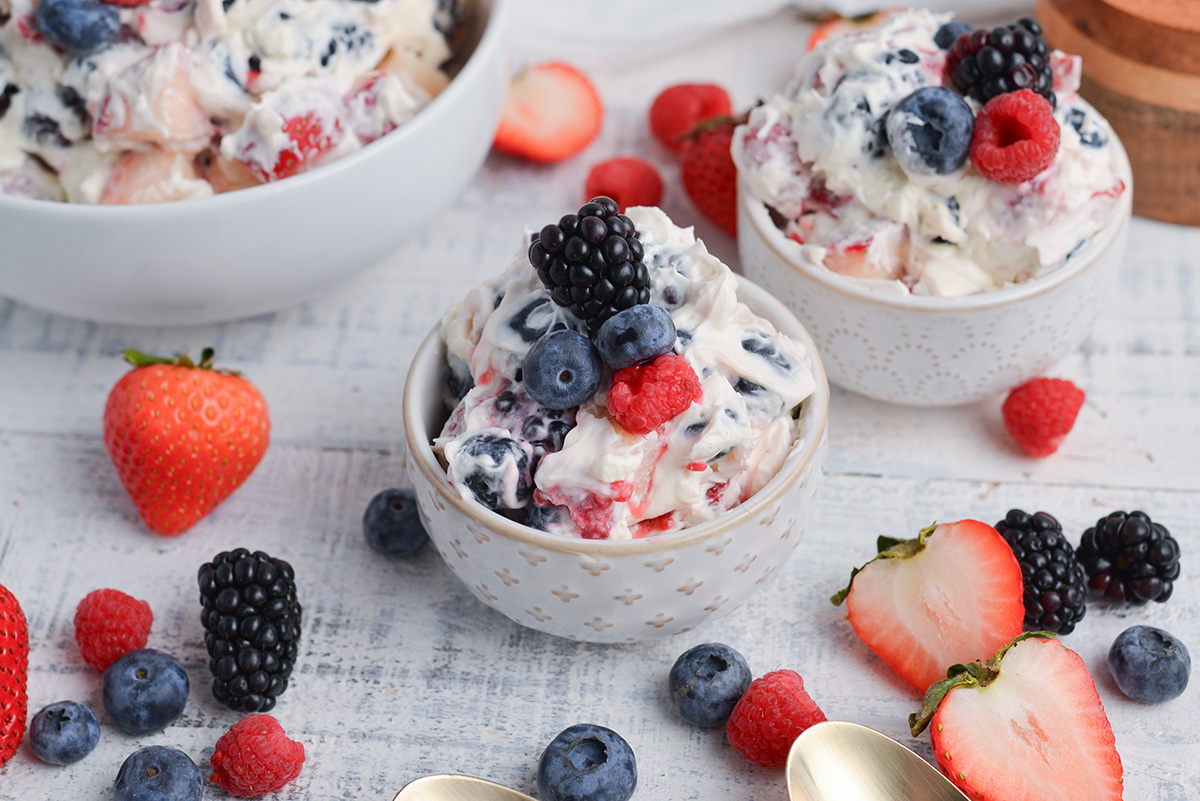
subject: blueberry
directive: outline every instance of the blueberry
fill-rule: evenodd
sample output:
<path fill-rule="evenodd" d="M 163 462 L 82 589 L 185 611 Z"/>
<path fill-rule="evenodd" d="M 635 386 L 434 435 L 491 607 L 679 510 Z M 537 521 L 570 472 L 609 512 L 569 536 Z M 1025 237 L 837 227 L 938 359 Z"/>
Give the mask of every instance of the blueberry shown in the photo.
<path fill-rule="evenodd" d="M 936 45 L 943 50 L 947 50 L 957 39 L 962 33 L 969 33 L 973 30 L 972 26 L 957 20 L 953 20 L 941 26 L 935 34 L 934 39 Z"/>
<path fill-rule="evenodd" d="M 1118 636 L 1111 646 L 1108 656 L 1109 667 L 1120 690 L 1133 700 L 1145 703 L 1155 703 L 1171 700 L 1182 694 L 1187 687 L 1190 671 L 1190 656 L 1185 644 L 1164 630 L 1142 625 L 1137 625 L 1127 629 Z"/>
<path fill-rule="evenodd" d="M 725 725 L 734 707 L 749 687 L 752 677 L 748 664 L 741 654 L 729 646 L 719 643 L 704 643 L 685 651 L 676 661 L 669 674 L 668 686 L 672 701 L 680 716 L 697 726 L 708 727 Z"/>
<path fill-rule="evenodd" d="M 967 159 L 973 132 L 974 118 L 970 108 L 962 98 L 951 90 L 943 87 L 924 87 L 915 91 L 900 101 L 887 117 L 886 132 L 894 157 L 907 174 L 916 175 L 948 174 L 960 168 Z"/>
<path fill-rule="evenodd" d="M 528 351 L 523 364 L 523 379 L 529 396 L 547 409 L 562 410 L 577 406 L 592 397 L 600 385 L 602 365 L 596 349 L 588 338 L 573 330 L 557 330 L 544 335 Z"/>
<path fill-rule="evenodd" d="M 447 387 L 448 391 L 455 402 L 461 401 L 464 396 L 474 387 L 474 381 L 469 366 L 458 357 L 451 354 L 447 360 Z"/>
<path fill-rule="evenodd" d="M 531 473 L 533 449 L 530 444 L 518 441 L 503 429 L 487 429 L 463 437 L 447 445 L 444 452 L 448 463 L 448 475 L 465 499 L 472 496 L 481 504 L 493 510 L 522 508 L 532 495 L 532 477 Z M 462 491 L 469 490 L 470 496 Z"/>
<path fill-rule="evenodd" d="M 537 781 L 540 798 L 544 801 L 627 801 L 633 794 L 637 780 L 636 763 L 632 749 L 620 735 L 607 728 L 591 724 L 577 724 L 562 731 L 546 748 L 539 760 L 537 771 Z"/>
<path fill-rule="evenodd" d="M 531 503 L 525 508 L 524 522 L 526 526 L 539 530 L 549 532 L 562 529 L 561 527 L 571 525 L 567 508 L 550 504 L 542 505 Z"/>
<path fill-rule="evenodd" d="M 106 47 L 115 40 L 120 30 L 120 23 L 117 6 L 98 0 L 41 0 L 36 5 L 35 16 L 38 27 L 44 37 L 53 44 L 73 54 L 81 55 L 90 53 Z"/>
<path fill-rule="evenodd" d="M 616 371 L 651 360 L 672 350 L 676 339 L 675 325 L 669 312 L 663 307 L 650 304 L 640 304 L 624 310 L 611 317 L 602 324 L 597 335 L 596 345 L 603 362 Z"/>
<path fill-rule="evenodd" d="M 363 533 L 369 547 L 376 552 L 386 555 L 412 556 L 430 539 L 419 517 L 415 493 L 405 489 L 388 489 L 379 493 L 372 498 L 363 516 Z"/>
<path fill-rule="evenodd" d="M 117 727 L 128 734 L 139 735 L 163 729 L 181 714 L 188 696 L 189 684 L 186 672 L 175 657 L 155 649 L 143 649 L 124 654 L 105 671 L 102 678 L 102 698 L 105 709 Z"/>
<path fill-rule="evenodd" d="M 29 742 L 34 754 L 44 762 L 56 765 L 68 765 L 83 759 L 93 750 L 99 741 L 100 731 L 97 718 L 88 706 L 71 701 L 62 701 L 44 707 L 34 715 L 29 726 Z"/>
<path fill-rule="evenodd" d="M 199 801 L 203 797 L 204 781 L 199 768 L 187 755 L 177 749 L 160 746 L 149 746 L 133 753 L 124 762 L 118 772 L 114 787 L 114 801 Z"/>

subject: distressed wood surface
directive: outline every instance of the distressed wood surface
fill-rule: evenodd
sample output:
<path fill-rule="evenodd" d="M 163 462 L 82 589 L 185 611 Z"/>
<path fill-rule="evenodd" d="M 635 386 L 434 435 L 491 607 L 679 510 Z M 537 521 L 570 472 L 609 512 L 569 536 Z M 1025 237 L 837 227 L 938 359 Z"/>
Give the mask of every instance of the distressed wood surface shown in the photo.
<path fill-rule="evenodd" d="M 64 769 L 37 762 L 26 745 L 0 773 L 0 799 L 105 799 L 124 756 L 149 743 L 180 747 L 206 769 L 216 739 L 238 717 L 211 699 L 194 576 L 199 565 L 220 550 L 244 545 L 290 559 L 296 569 L 306 616 L 296 675 L 274 714 L 309 753 L 305 770 L 278 798 L 389 800 L 404 783 L 425 773 L 465 771 L 533 793 L 538 754 L 558 731 L 579 721 L 609 725 L 627 738 L 637 754 L 640 776 L 636 799 L 786 800 L 782 774 L 746 764 L 717 732 L 694 729 L 674 717 L 665 690 L 666 673 L 678 653 L 701 641 L 723 640 L 745 653 L 756 675 L 784 667 L 798 670 L 828 716 L 873 726 L 931 758 L 927 739 L 912 740 L 904 722 L 920 700 L 863 647 L 827 599 L 867 557 L 878 534 L 912 534 L 931 521 L 976 517 L 993 523 L 1013 506 L 1052 511 L 1073 537 L 1110 510 L 1142 508 L 1172 529 L 1183 547 L 1183 574 L 1169 603 L 1133 610 L 1093 604 L 1078 630 L 1065 640 L 1090 666 L 1114 728 L 1130 801 L 1184 801 L 1200 794 L 1200 679 L 1177 701 L 1155 706 L 1132 703 L 1117 691 L 1104 662 L 1109 643 L 1126 626 L 1145 622 L 1175 632 L 1200 659 L 1200 414 L 1200 231 L 1135 219 L 1119 286 L 1088 340 L 1053 372 L 1077 381 L 1089 394 L 1078 424 L 1058 454 L 1042 461 L 1025 458 L 1004 438 L 996 400 L 946 411 L 891 407 L 834 390 L 827 478 L 808 537 L 785 568 L 742 609 L 700 631 L 656 643 L 612 647 L 574 643 L 521 628 L 477 602 L 428 548 L 412 561 L 379 559 L 362 542 L 360 515 L 375 491 L 405 482 L 399 398 L 410 354 L 449 301 L 512 259 L 524 224 L 540 225 L 579 201 L 590 164 L 619 153 L 649 153 L 667 180 L 666 208 L 679 223 L 694 223 L 713 251 L 735 264 L 733 242 L 697 219 L 666 153 L 651 143 L 642 123 L 649 101 L 666 84 L 716 79 L 744 106 L 786 80 L 809 29 L 789 13 L 650 61 L 616 66 L 594 74 L 609 111 L 602 135 L 583 156 L 553 168 L 532 168 L 493 157 L 464 195 L 416 242 L 326 297 L 276 314 L 217 326 L 146 329 L 80 322 L 0 300 L 0 581 L 22 600 L 31 627 L 30 711 L 63 698 L 86 702 L 99 712 L 103 738 L 94 754 Z M 180 538 L 162 539 L 142 529 L 102 446 L 99 418 L 107 392 L 124 370 L 118 355 L 124 347 L 167 353 L 209 345 L 258 384 L 272 408 L 273 443 L 252 479 L 206 520 Z M 130 738 L 112 727 L 101 709 L 98 676 L 81 662 L 72 635 L 73 608 L 88 590 L 113 586 L 150 602 L 156 617 L 149 644 L 180 657 L 193 688 L 182 719 L 158 734 Z"/>

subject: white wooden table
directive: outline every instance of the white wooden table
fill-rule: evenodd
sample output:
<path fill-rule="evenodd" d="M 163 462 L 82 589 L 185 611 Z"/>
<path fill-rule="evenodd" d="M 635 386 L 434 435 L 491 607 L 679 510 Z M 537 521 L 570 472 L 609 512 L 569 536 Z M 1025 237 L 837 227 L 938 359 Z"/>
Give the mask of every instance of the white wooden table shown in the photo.
<path fill-rule="evenodd" d="M 1170 603 L 1129 610 L 1095 604 L 1067 642 L 1091 667 L 1117 737 L 1129 801 L 1177 801 L 1200 797 L 1200 678 L 1180 699 L 1158 706 L 1137 705 L 1118 693 L 1104 659 L 1113 637 L 1135 622 L 1162 626 L 1184 639 L 1200 663 L 1200 231 L 1135 220 L 1118 288 L 1086 343 L 1053 371 L 1082 385 L 1089 399 L 1061 452 L 1045 460 L 1026 459 L 1005 439 L 997 399 L 948 411 L 890 407 L 834 390 L 827 479 L 806 541 L 780 573 L 746 606 L 708 628 L 667 641 L 625 646 L 579 644 L 528 631 L 478 603 L 428 548 L 412 561 L 382 561 L 365 548 L 359 520 L 367 502 L 378 490 L 405 482 L 399 397 L 410 354 L 446 305 L 472 283 L 508 264 L 526 224 L 541 225 L 581 202 L 583 178 L 593 162 L 624 153 L 651 154 L 667 180 L 666 210 L 680 223 L 698 222 L 671 160 L 649 140 L 642 121 L 653 95 L 671 82 L 721 81 L 743 106 L 784 83 L 808 33 L 803 21 L 786 14 L 665 55 L 592 69 L 609 111 L 602 135 L 582 156 L 554 168 L 532 168 L 494 157 L 455 205 L 397 255 L 322 299 L 273 315 L 211 327 L 145 329 L 80 322 L 0 300 L 0 579 L 24 604 L 31 630 L 30 712 L 62 698 L 88 702 L 100 715 L 103 739 L 90 757 L 66 769 L 44 765 L 25 746 L 0 773 L 0 799 L 106 799 L 122 759 L 138 747 L 155 743 L 182 748 L 205 769 L 217 737 L 238 718 L 211 698 L 195 580 L 198 566 L 218 551 L 243 545 L 289 559 L 296 568 L 305 615 L 297 672 L 274 714 L 309 753 L 303 774 L 278 798 L 388 800 L 408 780 L 433 772 L 466 772 L 533 792 L 536 758 L 556 732 L 579 721 L 609 725 L 627 738 L 637 754 L 640 776 L 636 799 L 786 799 L 781 772 L 752 767 L 728 747 L 721 732 L 694 729 L 675 717 L 663 688 L 675 656 L 700 641 L 723 640 L 745 653 L 756 675 L 782 667 L 797 669 L 828 716 L 878 728 L 930 757 L 928 741 L 909 738 L 905 718 L 920 702 L 857 639 L 828 598 L 870 554 L 877 534 L 910 535 L 935 520 L 975 517 L 994 523 L 1011 507 L 1049 510 L 1074 538 L 1109 510 L 1141 508 L 1168 526 L 1183 545 L 1183 572 Z M 252 479 L 210 517 L 178 539 L 161 539 L 142 528 L 102 445 L 100 423 L 106 393 L 125 369 L 118 355 L 126 347 L 167 354 L 208 346 L 255 381 L 270 403 L 274 427 L 271 447 Z M 149 644 L 179 656 L 193 683 L 183 718 L 160 733 L 134 739 L 115 730 L 101 709 L 98 675 L 82 663 L 73 640 L 72 613 L 83 595 L 98 587 L 116 587 L 150 602 L 156 616 Z M 736 263 L 734 242 L 701 221 L 697 230 L 717 255 Z"/>

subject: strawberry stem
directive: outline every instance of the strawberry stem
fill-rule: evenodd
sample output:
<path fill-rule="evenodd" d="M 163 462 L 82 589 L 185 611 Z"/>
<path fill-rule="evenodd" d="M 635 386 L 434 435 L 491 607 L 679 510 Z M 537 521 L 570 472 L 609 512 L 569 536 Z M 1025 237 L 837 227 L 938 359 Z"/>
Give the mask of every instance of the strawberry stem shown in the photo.
<path fill-rule="evenodd" d="M 164 357 L 146 354 L 134 349 L 127 349 L 122 352 L 124 359 L 136 368 L 154 365 L 167 365 L 208 370 L 213 370 L 215 351 L 212 347 L 206 347 L 202 350 L 199 363 L 195 363 L 186 353 L 177 354 L 175 358 Z M 237 371 L 221 370 L 216 371 L 227 375 L 239 375 Z"/>
<path fill-rule="evenodd" d="M 845 588 L 841 590 L 830 598 L 831 603 L 836 606 L 840 606 L 845 600 L 851 589 L 854 579 L 860 571 L 872 562 L 879 559 L 904 559 L 912 557 L 924 550 L 926 538 L 936 530 L 937 522 L 919 531 L 917 538 L 911 539 L 904 539 L 881 535 L 877 539 L 877 556 L 869 562 L 858 568 L 853 568 L 850 579 Z"/>

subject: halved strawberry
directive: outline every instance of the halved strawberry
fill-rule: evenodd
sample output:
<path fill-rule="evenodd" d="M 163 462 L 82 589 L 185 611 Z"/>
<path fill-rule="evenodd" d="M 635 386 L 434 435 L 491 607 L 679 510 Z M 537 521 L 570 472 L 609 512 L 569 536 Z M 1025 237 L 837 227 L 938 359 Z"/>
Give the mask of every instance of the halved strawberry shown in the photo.
<path fill-rule="evenodd" d="M 1034 632 L 1017 637 L 984 663 L 977 662 L 951 667 L 950 676 L 930 687 L 920 711 L 909 717 L 914 738 L 928 725 L 937 762 L 951 781 L 972 799 L 1081 799 L 1107 801 L 1122 798 L 1122 766 L 1109 720 L 1104 711 L 1093 680 L 1082 658 L 1045 632 Z"/>
<path fill-rule="evenodd" d="M 850 585 L 831 599 L 836 606 L 846 602 L 850 624 L 863 642 L 919 692 L 945 677 L 951 665 L 987 658 L 1022 632 L 1024 615 L 1022 574 L 1011 549 L 993 527 L 973 519 L 924 528 L 914 540 L 879 537 L 877 558 L 852 573 Z"/>
<path fill-rule="evenodd" d="M 807 49 L 812 50 L 821 42 L 830 37 L 847 33 L 862 31 L 882 25 L 888 18 L 897 13 L 897 9 L 890 8 L 870 12 L 854 17 L 845 17 L 835 14 L 821 22 L 811 33 L 807 43 Z"/>
<path fill-rule="evenodd" d="M 509 155 L 540 163 L 558 162 L 578 153 L 592 141 L 599 132 L 603 117 L 603 107 L 599 97 L 589 80 L 573 67 L 558 61 L 527 68 L 515 78 L 510 86 L 493 144 L 496 150 Z"/>

